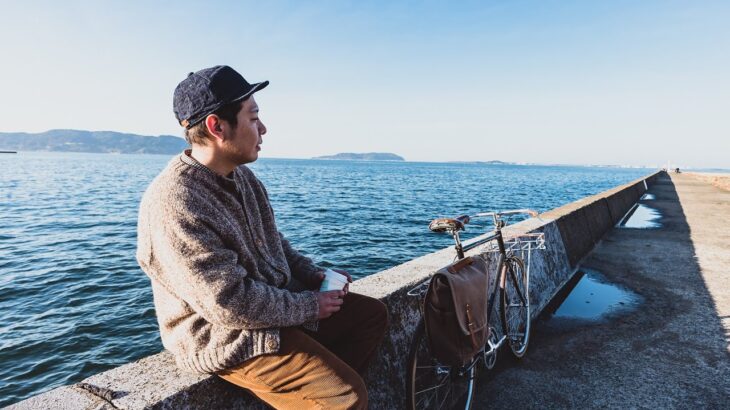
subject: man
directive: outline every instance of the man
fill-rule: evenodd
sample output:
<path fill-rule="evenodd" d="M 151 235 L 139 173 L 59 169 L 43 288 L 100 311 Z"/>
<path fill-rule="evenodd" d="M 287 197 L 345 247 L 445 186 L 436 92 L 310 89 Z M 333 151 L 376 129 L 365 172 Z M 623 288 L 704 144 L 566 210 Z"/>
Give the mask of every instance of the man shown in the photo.
<path fill-rule="evenodd" d="M 245 388 L 275 408 L 367 408 L 367 394 L 362 377 L 384 334 L 387 318 L 385 306 L 379 300 L 341 290 L 318 292 L 324 270 L 296 251 L 277 229 L 266 188 L 244 164 L 256 161 L 265 131 L 253 93 L 267 87 L 268 82 L 250 84 L 229 66 L 217 66 L 192 73 L 177 86 L 174 95 L 174 112 L 192 148 L 172 160 L 145 192 L 140 206 L 137 259 L 144 272 L 150 277 L 163 346 L 174 354 L 178 367 L 195 372 L 217 374 L 223 379 Z M 350 274 L 340 270 L 351 281 Z"/>

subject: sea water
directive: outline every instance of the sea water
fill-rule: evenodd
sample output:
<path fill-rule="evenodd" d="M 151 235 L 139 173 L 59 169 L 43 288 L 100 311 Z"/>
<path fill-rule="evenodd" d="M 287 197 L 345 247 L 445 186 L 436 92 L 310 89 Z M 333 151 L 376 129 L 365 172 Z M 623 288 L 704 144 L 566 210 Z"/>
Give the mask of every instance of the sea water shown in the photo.
<path fill-rule="evenodd" d="M 148 280 L 135 261 L 137 211 L 140 198 L 149 183 L 169 161 L 171 156 L 24 152 L 0 155 L 0 362 L 0 407 L 58 386 L 77 382 L 91 375 L 162 350 Z M 294 246 L 324 266 L 346 269 L 357 279 L 452 244 L 449 236 L 430 233 L 427 228 L 431 218 L 513 208 L 531 208 L 544 211 L 649 174 L 653 170 L 554 166 L 520 166 L 459 163 L 378 162 L 271 159 L 261 159 L 250 166 L 267 187 L 279 227 Z M 469 225 L 465 238 L 474 237 L 490 226 Z"/>

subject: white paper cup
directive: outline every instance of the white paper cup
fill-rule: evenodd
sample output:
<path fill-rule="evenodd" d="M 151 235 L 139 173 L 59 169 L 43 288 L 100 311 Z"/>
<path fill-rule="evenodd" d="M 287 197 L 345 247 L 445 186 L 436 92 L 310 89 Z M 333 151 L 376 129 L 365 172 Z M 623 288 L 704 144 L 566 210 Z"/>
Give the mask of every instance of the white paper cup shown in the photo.
<path fill-rule="evenodd" d="M 325 276 L 321 284 L 320 291 L 343 290 L 345 286 L 348 282 L 347 277 L 337 272 L 330 269 L 328 269 L 324 272 Z"/>

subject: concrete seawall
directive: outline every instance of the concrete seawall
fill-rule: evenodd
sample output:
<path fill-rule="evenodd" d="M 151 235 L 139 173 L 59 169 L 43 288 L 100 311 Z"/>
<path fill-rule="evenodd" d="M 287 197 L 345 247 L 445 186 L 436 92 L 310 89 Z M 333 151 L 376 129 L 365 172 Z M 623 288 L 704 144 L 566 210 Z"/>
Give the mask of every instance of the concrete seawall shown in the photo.
<path fill-rule="evenodd" d="M 640 201 L 641 207 L 626 227 L 611 229 L 580 263 L 579 271 L 533 326 L 529 353 L 521 360 L 513 360 L 508 353 L 501 356 L 495 369 L 478 374 L 474 408 L 507 409 L 621 409 L 628 408 L 687 409 L 726 409 L 730 400 L 730 193 L 685 174 L 659 174 Z M 598 306 L 600 317 L 590 315 Z"/>
<path fill-rule="evenodd" d="M 193 409 L 224 408 L 264 408 L 261 404 L 241 390 L 213 376 L 196 376 L 178 370 L 170 354 L 163 352 L 96 375 L 74 385 L 61 387 L 10 406 L 19 409 L 41 408 L 54 409 L 74 409 L 79 408 L 102 409 L 183 408 Z M 660 173 L 659 172 L 593 196 L 587 197 L 506 228 L 504 236 L 511 237 L 530 232 L 544 232 L 546 241 L 546 250 L 533 252 L 531 268 L 531 300 L 534 318 L 572 276 L 578 263 L 585 257 L 608 231 L 619 222 L 639 199 Z M 371 366 L 367 380 L 372 408 L 403 408 L 405 403 L 405 367 L 412 334 L 419 319 L 417 299 L 406 296 L 407 291 L 453 260 L 453 249 L 449 247 L 353 282 L 351 290 L 382 299 L 388 306 L 390 314 L 390 327 L 377 358 Z"/>

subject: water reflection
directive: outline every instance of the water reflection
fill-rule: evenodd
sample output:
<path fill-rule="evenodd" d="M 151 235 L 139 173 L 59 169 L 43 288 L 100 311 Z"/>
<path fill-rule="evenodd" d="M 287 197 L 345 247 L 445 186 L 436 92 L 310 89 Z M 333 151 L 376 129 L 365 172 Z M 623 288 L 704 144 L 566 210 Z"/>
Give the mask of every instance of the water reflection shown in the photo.
<path fill-rule="evenodd" d="M 629 311 L 638 306 L 641 300 L 640 296 L 629 290 L 610 283 L 599 272 L 588 269 L 584 269 L 576 273 L 571 280 L 546 308 L 542 316 L 543 321 L 551 327 L 560 329 L 605 320 L 614 315 Z"/>
<path fill-rule="evenodd" d="M 647 206 L 643 204 L 638 204 L 633 212 L 628 219 L 620 226 L 624 228 L 629 228 L 648 229 L 661 227 L 661 223 L 659 221 L 661 215 L 658 210 Z"/>
<path fill-rule="evenodd" d="M 556 311 L 553 316 L 558 318 L 562 317 L 595 320 L 599 319 L 613 312 L 628 308 L 638 303 L 638 296 L 630 291 L 608 283 L 597 273 L 593 271 L 587 270 L 576 274 L 582 275 L 577 284 Z"/>

